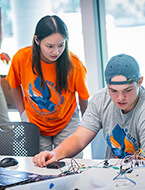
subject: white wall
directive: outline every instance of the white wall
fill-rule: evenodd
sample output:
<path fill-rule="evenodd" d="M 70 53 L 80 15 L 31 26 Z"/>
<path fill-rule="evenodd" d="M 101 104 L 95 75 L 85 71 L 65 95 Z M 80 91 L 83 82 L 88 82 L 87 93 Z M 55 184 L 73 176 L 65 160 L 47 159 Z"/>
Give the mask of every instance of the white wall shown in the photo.
<path fill-rule="evenodd" d="M 85 62 L 88 72 L 88 85 L 90 93 L 91 96 L 95 94 L 97 91 L 103 87 L 102 64 L 106 62 L 107 58 L 106 38 L 105 25 L 105 17 L 104 0 L 81 0 L 82 21 L 83 27 L 84 42 L 85 56 Z M 103 136 L 103 131 L 101 130 L 97 136 L 94 139 L 91 144 L 91 148 L 92 156 L 93 159 L 102 159 L 105 157 L 106 143 L 106 142 Z M 99 8 L 99 12 L 98 14 L 98 10 Z"/>
<path fill-rule="evenodd" d="M 37 23 L 40 18 L 48 14 L 51 9 L 51 2 L 48 0 L 23 0 L 25 1 L 19 0 L 11 0 L 11 4 L 12 10 L 13 19 L 14 25 L 13 23 L 14 28 L 13 29 L 17 44 L 17 49 L 24 48 L 22 47 L 28 46 L 32 44 L 33 36 L 35 29 Z"/>
<path fill-rule="evenodd" d="M 98 89 L 102 88 L 102 80 L 101 61 L 100 52 L 99 37 L 97 32 L 96 34 L 96 22 L 97 18 L 94 17 L 94 1 L 92 0 L 81 0 L 82 21 L 83 29 L 84 41 L 85 57 L 85 61 L 88 72 L 88 85 L 91 95 L 95 94 L 98 90 Z"/>

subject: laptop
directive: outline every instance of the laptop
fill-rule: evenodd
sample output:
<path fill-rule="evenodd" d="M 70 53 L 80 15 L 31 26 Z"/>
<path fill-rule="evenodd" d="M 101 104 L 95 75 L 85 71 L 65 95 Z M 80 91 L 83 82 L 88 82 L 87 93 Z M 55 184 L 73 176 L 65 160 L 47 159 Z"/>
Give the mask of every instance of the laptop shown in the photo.
<path fill-rule="evenodd" d="M 5 188 L 17 185 L 30 183 L 33 182 L 45 180 L 52 179 L 60 176 L 56 175 L 42 175 L 26 172 L 18 171 L 0 167 L 0 190 L 4 190 Z"/>

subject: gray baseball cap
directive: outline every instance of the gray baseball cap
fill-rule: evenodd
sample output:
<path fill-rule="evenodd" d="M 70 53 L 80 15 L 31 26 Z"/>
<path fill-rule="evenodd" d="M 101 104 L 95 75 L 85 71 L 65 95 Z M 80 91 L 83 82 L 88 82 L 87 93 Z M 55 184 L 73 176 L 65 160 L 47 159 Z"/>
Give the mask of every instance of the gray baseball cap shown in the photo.
<path fill-rule="evenodd" d="M 132 56 L 124 54 L 120 54 L 115 56 L 113 56 L 108 62 L 105 71 L 105 79 L 107 84 L 119 85 L 126 84 L 130 84 L 139 80 L 140 74 L 139 64 L 138 63 Z M 113 77 L 117 75 L 121 75 L 125 76 L 127 80 L 125 81 L 111 81 L 112 77 Z"/>

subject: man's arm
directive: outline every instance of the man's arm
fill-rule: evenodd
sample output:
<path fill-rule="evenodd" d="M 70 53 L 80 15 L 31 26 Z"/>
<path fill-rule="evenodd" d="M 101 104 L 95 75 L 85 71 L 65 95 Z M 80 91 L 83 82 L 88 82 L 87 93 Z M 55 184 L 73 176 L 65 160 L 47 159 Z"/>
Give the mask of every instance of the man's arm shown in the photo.
<path fill-rule="evenodd" d="M 43 167 L 50 163 L 54 161 L 57 161 L 61 159 L 75 156 L 77 154 L 87 146 L 92 140 L 96 135 L 96 133 L 88 129 L 81 126 L 79 126 L 75 132 L 67 138 L 57 147 L 52 151 L 51 152 L 47 151 L 44 151 L 40 153 L 33 157 L 33 162 L 38 165 L 38 166 Z"/>

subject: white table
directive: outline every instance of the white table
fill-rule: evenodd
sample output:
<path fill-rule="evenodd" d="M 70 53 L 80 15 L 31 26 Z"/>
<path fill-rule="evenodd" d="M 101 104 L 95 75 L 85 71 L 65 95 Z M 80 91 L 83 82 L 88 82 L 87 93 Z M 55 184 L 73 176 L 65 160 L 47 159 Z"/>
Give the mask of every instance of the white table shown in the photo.
<path fill-rule="evenodd" d="M 76 159 L 77 163 L 78 163 L 85 166 L 90 166 L 92 167 L 92 168 L 84 169 L 82 173 L 80 174 L 72 175 L 64 177 L 47 180 L 39 182 L 31 183 L 24 185 L 11 187 L 6 189 L 13 190 L 35 190 L 41 190 L 50 189 L 54 190 L 56 189 L 61 190 L 81 189 L 79 190 L 108 189 L 126 189 L 142 189 L 140 190 L 145 189 L 145 181 L 144 177 L 145 173 L 145 169 L 144 167 L 137 169 L 136 169 L 131 173 L 126 175 L 137 183 L 135 185 L 129 181 L 124 178 L 122 179 L 118 179 L 113 181 L 113 179 L 119 172 L 119 170 L 110 167 L 108 168 L 102 168 L 103 164 L 104 166 L 104 161 L 101 165 L 101 160 L 80 159 Z M 59 169 L 53 169 L 41 168 L 33 164 L 32 159 L 31 157 L 15 157 L 19 162 L 18 166 L 14 168 L 13 169 L 13 170 L 22 171 L 44 175 L 57 175 L 61 173 Z M 65 159 L 62 161 L 65 161 L 67 165 L 65 168 L 61 168 L 64 172 L 69 167 L 70 161 L 72 159 Z M 113 165 L 117 163 L 117 159 L 111 159 L 110 161 L 109 159 L 109 164 L 113 164 Z M 52 184 L 54 184 L 53 188 L 50 188 L 50 184 L 54 183 Z M 115 166 L 119 167 L 121 165 L 119 164 Z M 0 159 L 4 158 L 0 155 Z M 93 168 L 93 167 L 92 166 L 98 166 Z"/>

